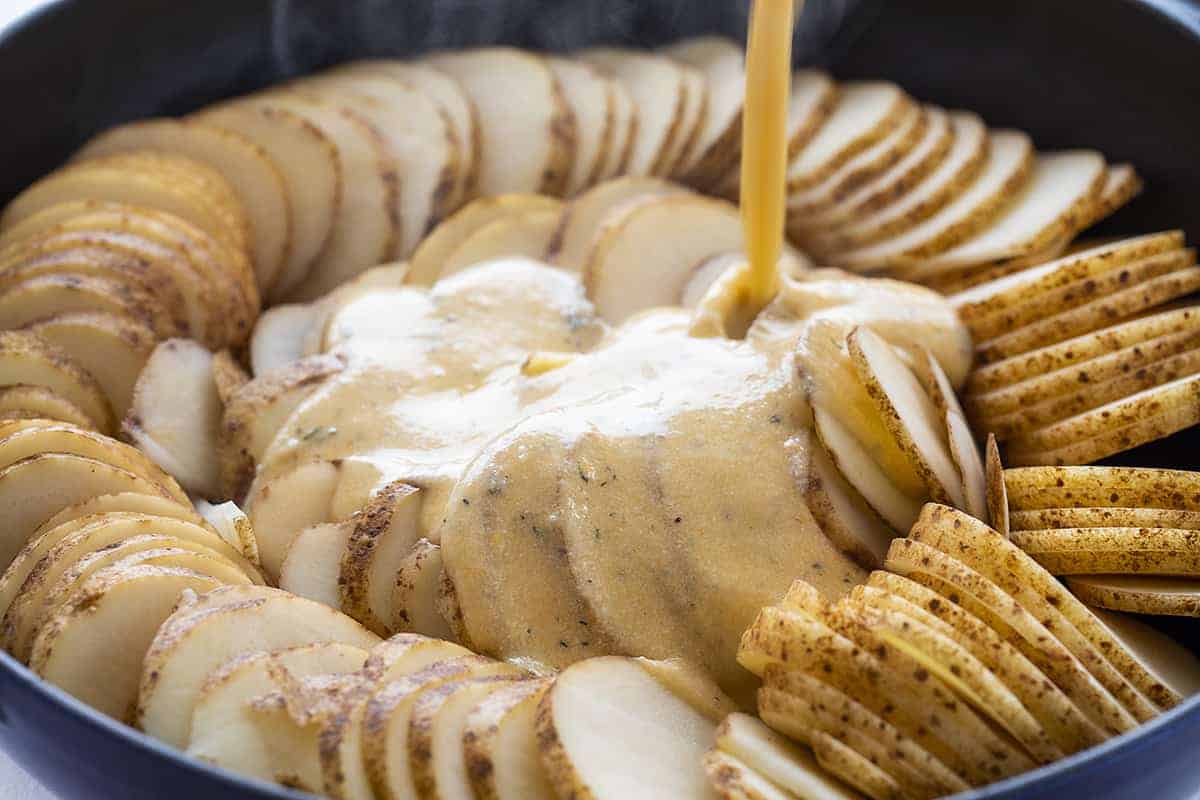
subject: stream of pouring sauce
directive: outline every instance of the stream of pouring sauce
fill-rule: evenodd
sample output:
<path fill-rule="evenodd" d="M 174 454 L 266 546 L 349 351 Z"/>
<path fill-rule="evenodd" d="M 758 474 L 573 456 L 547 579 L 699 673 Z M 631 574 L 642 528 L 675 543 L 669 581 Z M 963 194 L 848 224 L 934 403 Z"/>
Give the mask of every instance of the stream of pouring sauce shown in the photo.
<path fill-rule="evenodd" d="M 444 279 L 431 288 L 375 289 L 347 302 L 328 319 L 322 350 L 344 354 L 350 367 L 300 406 L 268 450 L 248 500 L 274 478 L 309 460 L 336 460 L 360 488 L 361 499 L 392 480 L 404 480 L 422 489 L 421 535 L 439 543 L 471 646 L 487 654 L 557 667 L 591 655 L 614 653 L 683 658 L 707 670 L 727 692 L 745 699 L 753 680 L 735 661 L 738 638 L 762 605 L 776 602 L 794 578 L 803 578 L 832 600 L 863 580 L 867 572 L 826 538 L 804 503 L 798 434 L 812 426 L 809 396 L 854 417 L 854 405 L 837 402 L 849 363 L 841 343 L 854 325 L 867 323 L 900 347 L 929 346 L 956 383 L 966 375 L 971 345 L 953 311 L 937 294 L 913 286 L 821 269 L 795 280 L 777 275 L 783 221 L 786 102 L 793 7 L 791 0 L 758 0 L 750 42 L 743 177 L 749 261 L 727 272 L 701 303 L 698 315 L 727 332 L 729 316 L 744 316 L 739 338 L 693 336 L 697 320 L 683 308 L 650 309 L 613 329 L 598 318 L 577 277 L 524 258 L 487 263 Z M 521 363 L 532 351 L 585 354 L 543 374 L 522 374 Z"/>

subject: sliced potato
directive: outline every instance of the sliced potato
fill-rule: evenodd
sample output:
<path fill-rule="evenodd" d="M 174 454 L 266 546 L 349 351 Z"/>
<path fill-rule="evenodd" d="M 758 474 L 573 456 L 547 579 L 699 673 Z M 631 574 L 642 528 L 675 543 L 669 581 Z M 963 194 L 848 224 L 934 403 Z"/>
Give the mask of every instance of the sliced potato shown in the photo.
<path fill-rule="evenodd" d="M 399 80 L 380 75 L 333 72 L 305 78 L 294 84 L 298 89 L 315 92 L 333 102 L 346 103 L 372 123 L 380 133 L 388 148 L 400 186 L 394 198 L 400 233 L 393 243 L 391 258 L 407 257 L 448 209 L 446 198 L 460 178 L 461 165 L 458 145 L 451 130 L 451 125 L 436 103 L 423 92 Z"/>
<path fill-rule="evenodd" d="M 1025 134 L 1008 130 L 993 132 L 989 135 L 989 156 L 979 176 L 963 191 L 933 215 L 909 229 L 892 237 L 867 246 L 838 253 L 834 259 L 836 265 L 858 270 L 888 268 L 917 261 L 945 251 L 990 225 L 1007 206 L 1013 196 L 1028 182 L 1035 161 L 1031 142 Z"/>
<path fill-rule="evenodd" d="M 336 146 L 325 132 L 302 115 L 274 106 L 234 103 L 208 108 L 198 114 L 198 119 L 241 134 L 263 148 L 277 168 L 284 181 L 292 216 L 292 237 L 286 262 L 265 293 L 274 300 L 286 296 L 307 274 L 315 260 L 326 249 L 342 200 L 342 163 Z"/>
<path fill-rule="evenodd" d="M 990 520 L 987 474 L 983 460 L 953 386 L 936 358 L 927 351 L 924 371 L 929 375 L 927 382 L 931 397 L 945 421 L 948 449 L 962 479 L 965 509 L 974 516 L 986 522 Z"/>
<path fill-rule="evenodd" d="M 397 188 L 387 147 L 378 128 L 363 116 L 349 108 L 291 92 L 277 92 L 243 101 L 271 109 L 290 111 L 317 127 L 335 144 L 340 161 L 340 203 L 336 206 L 331 237 L 302 280 L 287 289 L 287 298 L 311 300 L 364 270 L 386 261 L 399 234 L 399 220 L 394 216 Z"/>
<path fill-rule="evenodd" d="M 988 519 L 993 528 L 1006 537 L 1010 535 L 1010 527 L 1016 527 L 1009 521 L 1012 519 L 1003 474 L 1004 470 L 1000 458 L 996 437 L 989 433 L 986 446 L 985 480 L 987 497 Z"/>
<path fill-rule="evenodd" d="M 1142 689 L 1163 708 L 1173 707 L 1200 691 L 1200 666 L 1195 655 L 1174 639 L 1130 616 L 1097 608 L 1090 608 L 1098 621 L 1105 626 L 1126 652 L 1139 661 L 1144 671 L 1154 682 L 1151 689 Z"/>
<path fill-rule="evenodd" d="M 1015 511 L 1011 512 L 1011 531 L 1105 527 L 1166 528 L 1177 528 L 1200 531 L 1200 512 L 1150 508 L 1134 508 L 1075 507 L 1071 508 L 1049 508 Z"/>
<path fill-rule="evenodd" d="M 700 761 L 714 741 L 714 724 L 661 685 L 631 660 L 615 657 L 597 657 L 567 666 L 544 696 L 538 713 L 537 728 L 543 763 L 550 782 L 561 797 L 580 793 L 596 799 L 658 797 L 703 798 L 712 796 Z"/>
<path fill-rule="evenodd" d="M 224 541 L 243 555 L 248 561 L 257 566 L 261 566 L 256 537 L 248 517 L 234 502 L 230 501 L 214 505 L 203 500 L 196 500 L 196 508 L 203 518 Z"/>
<path fill-rule="evenodd" d="M 705 755 L 702 763 L 716 794 L 726 800 L 789 800 L 792 796 L 779 788 L 735 757 L 715 748 Z"/>
<path fill-rule="evenodd" d="M 1196 554 L 1197 531 L 1168 528 L 1118 528 L 1067 529 L 1047 531 L 1019 531 L 1012 534 L 1012 540 L 1049 572 L 1057 576 L 1070 575 L 1109 574 L 1117 575 L 1134 574 L 1173 576 L 1200 576 L 1200 560 Z"/>
<path fill-rule="evenodd" d="M 60 395 L 89 415 L 102 433 L 112 433 L 116 427 L 113 409 L 100 385 L 92 375 L 80 367 L 65 351 L 33 333 L 19 331 L 2 331 L 0 335 L 0 386 L 40 386 Z"/>
<path fill-rule="evenodd" d="M 443 617 L 438 606 L 439 594 L 443 578 L 442 557 L 440 547 L 426 539 L 420 539 L 406 556 L 395 574 L 390 601 L 392 616 L 389 627 L 394 630 L 415 632 L 443 639 L 456 638 L 448 622 Z"/>
<path fill-rule="evenodd" d="M 742 113 L 744 97 L 745 56 L 741 44 L 721 36 L 699 36 L 680 41 L 663 49 L 663 53 L 700 71 L 708 86 L 708 100 L 699 133 L 682 175 L 686 182 L 703 188 L 712 187 L 737 164 L 741 150 Z"/>
<path fill-rule="evenodd" d="M 871 797 L 880 800 L 898 800 L 906 795 L 893 778 L 877 766 L 840 741 L 826 734 L 817 732 L 812 736 L 812 744 L 818 763 L 830 772 Z"/>
<path fill-rule="evenodd" d="M 131 406 L 122 427 L 126 435 L 192 494 L 213 499 L 221 496 L 216 442 L 222 411 L 212 368 L 213 356 L 208 350 L 189 340 L 171 339 L 160 343 L 146 362 L 136 382 Z"/>
<path fill-rule="evenodd" d="M 430 286 L 436 281 L 443 265 L 457 247 L 469 236 L 494 222 L 538 211 L 556 211 L 562 208 L 561 201 L 547 196 L 531 194 L 512 194 L 484 198 L 473 202 L 461 209 L 434 229 L 422 242 L 412 256 L 406 282 L 412 284 Z"/>
<path fill-rule="evenodd" d="M 567 196 L 574 195 L 598 182 L 616 138 L 616 115 L 614 93 L 614 81 L 586 64 L 562 57 L 547 57 L 546 63 L 553 73 L 561 89 L 563 96 L 575 119 L 576 145 L 573 161 L 562 193 Z"/>
<path fill-rule="evenodd" d="M 1012 509 L 1019 510 L 1085 507 L 1121 509 L 1136 508 L 1200 511 L 1200 475 L 1192 471 L 1184 470 L 1125 467 L 1061 466 L 1036 466 L 1004 470 L 1004 481 Z"/>
<path fill-rule="evenodd" d="M 0 292 L 0 326 L 6 329 L 18 328 L 38 319 L 64 312 L 95 310 L 136 319 L 147 324 L 157 336 L 167 337 L 180 332 L 174 320 L 149 293 L 135 284 L 124 284 L 105 278 L 67 273 L 34 276 L 17 282 Z"/>
<path fill-rule="evenodd" d="M 464 240 L 452 252 L 443 263 L 439 279 L 487 261 L 516 257 L 544 260 L 558 228 L 561 215 L 559 211 L 532 211 L 520 215 L 497 220 L 477 230 Z"/>
<path fill-rule="evenodd" d="M 275 163 L 261 146 L 240 133 L 198 120 L 151 119 L 126 124 L 109 130 L 93 138 L 76 154 L 76 158 L 89 158 L 144 149 L 175 153 L 209 165 L 225 178 L 241 200 L 250 221 L 252 250 L 258 285 L 263 292 L 268 291 L 287 259 L 292 235 L 292 223 L 290 203 L 283 177 Z"/>
<path fill-rule="evenodd" d="M 626 86 L 607 75 L 601 75 L 609 82 L 613 113 L 613 140 L 606 157 L 600 166 L 598 180 L 615 179 L 627 173 L 636 143 L 639 124 L 637 105 Z"/>
<path fill-rule="evenodd" d="M 189 503 L 185 505 L 173 499 L 155 494 L 147 494 L 127 492 L 91 496 L 84 501 L 66 507 L 46 520 L 34 534 L 38 536 L 61 524 L 79 519 L 86 516 L 116 512 L 126 512 L 186 520 L 200 524 L 204 522 Z"/>
<path fill-rule="evenodd" d="M 898 86 L 883 82 L 856 82 L 842 85 L 838 98 L 828 117 L 810 140 L 798 153 L 789 166 L 787 179 L 789 191 L 794 192 L 813 187 L 829 177 L 850 159 L 887 136 L 911 110 L 913 102 Z"/>
<path fill-rule="evenodd" d="M 850 800 L 856 796 L 846 787 L 835 780 L 821 769 L 811 754 L 792 745 L 754 717 L 744 713 L 732 713 L 724 720 L 716 731 L 716 743 L 721 752 L 729 754 L 793 796 L 818 800 Z"/>
<path fill-rule="evenodd" d="M 97 431 L 100 424 L 72 402 L 61 395 L 45 387 L 24 385 L 13 385 L 0 388 L 0 420 L 27 419 L 45 419 L 67 423 L 86 430 Z"/>
<path fill-rule="evenodd" d="M 257 535 L 263 566 L 268 575 L 274 578 L 278 577 L 288 546 L 299 531 L 316 524 L 330 521 L 330 507 L 339 477 L 338 466 L 326 461 L 314 461 L 303 464 L 269 481 L 251 486 L 244 504 Z"/>
<path fill-rule="evenodd" d="M 278 586 L 293 594 L 342 610 L 338 582 L 338 565 L 346 549 L 352 525 L 350 521 L 314 524 L 301 530 L 294 535 L 287 547 L 279 573 Z"/>
<path fill-rule="evenodd" d="M 557 796 L 546 777 L 540 761 L 536 728 L 536 716 L 541 697 L 549 684 L 543 681 L 521 681 L 493 691 L 469 712 L 463 728 L 462 745 L 466 773 L 475 797 L 491 800 L 554 800 Z"/>
<path fill-rule="evenodd" d="M 248 650 L 271 649 L 323 642 L 340 642 L 369 650 L 379 639 L 349 618 L 325 606 L 269 587 L 242 587 L 227 606 L 216 603 L 221 594 L 208 595 L 208 606 L 182 608 L 165 621 L 154 636 L 145 657 L 137 700 L 136 721 L 143 731 L 177 747 L 186 746 L 191 715 L 207 676 L 224 662 Z"/>
<path fill-rule="evenodd" d="M 1081 575 L 1067 578 L 1067 584 L 1074 595 L 1084 602 L 1102 609 L 1141 614 L 1195 617 L 1200 615 L 1200 582 L 1182 577 L 1115 575 Z"/>
<path fill-rule="evenodd" d="M 427 57 L 427 63 L 456 79 L 472 102 L 478 115 L 481 148 L 477 189 L 480 195 L 487 196 L 524 192 L 560 195 L 564 192 L 575 151 L 575 122 L 552 71 L 540 56 L 511 48 L 490 47 L 453 52 L 438 53 Z M 514 148 L 513 142 L 522 142 L 522 147 Z M 511 102 L 514 97 L 522 98 L 520 103 Z"/>
<path fill-rule="evenodd" d="M 682 74 L 684 93 L 684 102 L 678 130 L 670 143 L 665 162 L 663 174 L 674 177 L 682 176 L 689 168 L 697 139 L 702 132 L 708 101 L 708 86 L 702 73 L 686 63 L 677 62 Z"/>
<path fill-rule="evenodd" d="M 684 187 L 658 178 L 630 176 L 604 182 L 573 198 L 564 209 L 560 227 L 549 250 L 551 263 L 580 272 L 586 264 L 593 242 L 603 231 L 609 221 L 615 221 L 620 217 L 621 209 L 634 202 L 646 198 L 688 193 Z"/>

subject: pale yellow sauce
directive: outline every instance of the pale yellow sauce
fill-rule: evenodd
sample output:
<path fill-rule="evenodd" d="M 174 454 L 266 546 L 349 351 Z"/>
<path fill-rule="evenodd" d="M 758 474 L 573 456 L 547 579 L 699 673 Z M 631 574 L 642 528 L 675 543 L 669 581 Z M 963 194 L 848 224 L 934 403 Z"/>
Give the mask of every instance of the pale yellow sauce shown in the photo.
<path fill-rule="evenodd" d="M 815 272 L 811 281 L 784 280 L 782 292 L 741 341 L 687 336 L 691 316 L 682 309 L 649 310 L 611 331 L 596 318 L 576 277 L 535 262 L 516 260 L 482 265 L 440 282 L 431 291 L 415 288 L 376 290 L 352 300 L 330 318 L 326 347 L 346 354 L 353 366 L 298 409 L 269 451 L 255 486 L 310 458 L 337 459 L 368 466 L 373 487 L 400 478 L 423 488 L 423 534 L 439 542 L 462 609 L 470 645 L 490 654 L 559 666 L 592 654 L 619 652 L 657 657 L 682 656 L 706 668 L 724 688 L 743 697 L 751 679 L 735 662 L 738 638 L 761 606 L 777 601 L 794 578 L 804 578 L 832 599 L 864 579 L 865 572 L 833 546 L 814 522 L 801 496 L 795 468 L 796 434 L 812 424 L 805 383 L 813 356 L 802 345 L 812 328 L 871 323 L 889 340 L 930 346 L 953 377 L 965 375 L 970 343 L 950 308 L 933 293 L 903 284 L 862 279 L 835 272 Z M 522 375 L 521 364 L 531 351 L 588 353 L 540 375 Z M 818 351 L 824 374 L 846 366 L 845 353 Z"/>

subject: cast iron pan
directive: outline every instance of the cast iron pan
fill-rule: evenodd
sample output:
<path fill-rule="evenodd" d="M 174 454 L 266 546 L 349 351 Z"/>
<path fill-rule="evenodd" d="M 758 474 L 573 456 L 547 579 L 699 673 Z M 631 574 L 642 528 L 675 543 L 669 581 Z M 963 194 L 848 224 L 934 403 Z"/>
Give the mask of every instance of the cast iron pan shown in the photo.
<path fill-rule="evenodd" d="M 744 36 L 747 0 L 206 0 L 165 4 L 160 0 L 64 0 L 0 34 L 0 95 L 8 104 L 0 131 L 0 202 L 55 166 L 92 133 L 117 122 L 147 115 L 184 112 L 210 101 L 354 57 L 416 54 L 430 49 L 499 42 L 546 49 L 565 49 L 598 42 L 653 45 L 702 31 Z M 1027 129 L 1041 148 L 1085 146 L 1136 164 L 1148 182 L 1146 194 L 1104 224 L 1104 233 L 1141 233 L 1180 226 L 1192 242 L 1200 241 L 1200 4 L 1185 0 L 809 0 L 796 48 L 797 61 L 830 67 L 839 78 L 882 77 L 897 81 L 920 99 L 979 112 L 991 123 Z M 62 798 L 225 800 L 233 798 L 298 798 L 304 795 L 209 768 L 104 717 L 44 683 L 6 655 L 0 653 L 0 745 Z M 1198 698 L 1125 736 L 1035 772 L 963 796 L 982 798 L 1192 798 L 1200 787 L 1200 702 Z M 1121 462 L 1196 469 L 1199 437 L 1193 431 L 1121 456 Z M 1200 651 L 1200 625 L 1186 621 L 1161 623 L 1175 636 Z"/>

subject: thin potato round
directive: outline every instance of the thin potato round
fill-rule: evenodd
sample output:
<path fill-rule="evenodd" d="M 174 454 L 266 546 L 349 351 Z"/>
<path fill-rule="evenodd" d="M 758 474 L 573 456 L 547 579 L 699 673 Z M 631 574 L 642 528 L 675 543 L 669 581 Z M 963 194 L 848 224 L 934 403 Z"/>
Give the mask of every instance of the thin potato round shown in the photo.
<path fill-rule="evenodd" d="M 97 311 L 136 319 L 148 325 L 157 337 L 168 337 L 180 332 L 175 322 L 165 311 L 157 300 L 136 284 L 119 282 L 106 278 L 68 273 L 59 273 L 32 277 L 18 281 L 0 291 L 0 328 L 8 329 L 21 327 L 33 321 L 60 313 L 79 311 Z"/>
<path fill-rule="evenodd" d="M 616 121 L 614 81 L 586 64 L 561 57 L 551 57 L 546 60 L 547 66 L 551 69 L 574 116 L 576 125 L 576 145 L 574 158 L 565 184 L 564 195 L 574 195 L 596 183 L 614 144 Z"/>
<path fill-rule="evenodd" d="M 116 424 L 112 407 L 96 379 L 74 362 L 64 351 L 41 338 L 28 332 L 0 331 L 0 386 L 36 386 L 43 387 L 63 397 L 86 413 L 95 422 L 102 433 L 114 432 Z"/>
<path fill-rule="evenodd" d="M 1200 617 L 1200 581 L 1177 577 L 1102 575 L 1068 577 L 1067 584 L 1073 593 L 1083 602 L 1106 609 L 1140 614 Z"/>
<path fill-rule="evenodd" d="M 100 423 L 91 417 L 71 401 L 59 394 L 43 386 L 11 385 L 0 388 L 0 419 L 45 419 L 67 423 L 86 430 L 97 431 Z"/>

